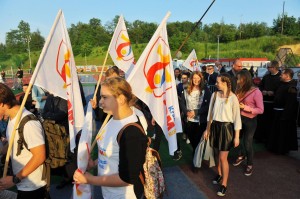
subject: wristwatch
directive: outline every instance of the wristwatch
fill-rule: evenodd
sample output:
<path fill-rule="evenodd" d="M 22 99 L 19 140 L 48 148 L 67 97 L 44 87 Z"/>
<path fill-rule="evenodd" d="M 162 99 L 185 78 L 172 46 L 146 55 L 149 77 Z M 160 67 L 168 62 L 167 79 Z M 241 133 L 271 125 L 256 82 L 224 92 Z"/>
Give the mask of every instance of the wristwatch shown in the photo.
<path fill-rule="evenodd" d="M 14 184 L 17 184 L 21 182 L 21 179 L 19 178 L 15 175 L 14 174 L 12 180 Z"/>

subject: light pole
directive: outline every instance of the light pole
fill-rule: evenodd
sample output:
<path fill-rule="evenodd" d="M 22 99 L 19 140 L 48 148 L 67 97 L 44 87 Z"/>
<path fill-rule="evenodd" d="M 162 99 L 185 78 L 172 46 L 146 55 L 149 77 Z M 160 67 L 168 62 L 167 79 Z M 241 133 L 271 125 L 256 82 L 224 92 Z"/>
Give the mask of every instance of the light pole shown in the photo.
<path fill-rule="evenodd" d="M 27 39 L 27 47 L 29 48 L 27 48 L 29 56 L 29 60 L 30 72 L 31 74 L 32 66 L 31 62 L 30 49 L 30 44 L 31 38 L 28 34 Z"/>
<path fill-rule="evenodd" d="M 87 62 L 86 53 L 86 49 L 85 51 L 85 66 L 87 66 Z"/>
<path fill-rule="evenodd" d="M 217 35 L 218 42 L 217 53 L 217 61 L 219 61 L 219 39 L 220 35 Z"/>

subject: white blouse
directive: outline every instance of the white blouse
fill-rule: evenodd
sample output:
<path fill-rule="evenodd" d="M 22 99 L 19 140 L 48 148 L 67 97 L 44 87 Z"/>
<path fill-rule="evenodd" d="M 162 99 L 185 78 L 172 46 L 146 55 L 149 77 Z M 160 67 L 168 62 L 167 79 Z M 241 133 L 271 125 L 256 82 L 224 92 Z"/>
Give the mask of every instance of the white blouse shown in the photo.
<path fill-rule="evenodd" d="M 230 122 L 234 124 L 234 129 L 239 131 L 242 127 L 239 103 L 237 98 L 236 95 L 231 95 L 228 97 L 228 101 L 226 104 L 226 98 L 222 98 L 217 95 L 213 109 L 213 115 L 212 120 L 218 121 L 221 122 Z M 208 114 L 207 121 L 209 121 L 212 107 L 212 103 L 214 96 L 215 92 L 211 97 L 210 105 Z"/>

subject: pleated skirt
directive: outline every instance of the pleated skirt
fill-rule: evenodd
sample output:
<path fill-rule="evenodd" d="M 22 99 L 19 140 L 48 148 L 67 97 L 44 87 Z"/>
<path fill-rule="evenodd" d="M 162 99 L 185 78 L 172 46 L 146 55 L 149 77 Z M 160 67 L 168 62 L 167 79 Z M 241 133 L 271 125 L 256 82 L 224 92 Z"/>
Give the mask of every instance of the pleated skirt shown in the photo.
<path fill-rule="evenodd" d="M 213 121 L 210 128 L 210 145 L 220 151 L 228 151 L 233 147 L 234 133 L 234 128 L 233 123 L 227 122 L 225 122 Z"/>

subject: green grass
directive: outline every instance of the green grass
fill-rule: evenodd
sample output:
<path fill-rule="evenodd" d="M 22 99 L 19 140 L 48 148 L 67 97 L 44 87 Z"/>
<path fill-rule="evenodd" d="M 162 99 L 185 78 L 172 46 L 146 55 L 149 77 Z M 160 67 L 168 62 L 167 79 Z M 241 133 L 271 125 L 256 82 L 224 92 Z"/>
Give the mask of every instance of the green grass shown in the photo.
<path fill-rule="evenodd" d="M 274 59 L 278 50 L 280 46 L 285 45 L 295 44 L 299 43 L 300 39 L 299 37 L 277 36 L 264 36 L 264 37 L 248 39 L 246 40 L 239 40 L 227 43 L 220 43 L 219 48 L 219 57 L 222 58 L 250 57 L 265 57 L 270 60 Z M 97 47 L 93 48 L 91 53 L 86 57 L 80 54 L 75 56 L 75 61 L 76 65 L 103 65 L 106 56 L 107 50 L 107 46 L 103 47 Z M 217 42 L 213 43 L 207 43 L 204 41 L 193 43 L 189 52 L 183 52 L 181 59 L 185 59 L 189 54 L 193 47 L 196 51 L 198 59 L 206 58 L 210 57 L 213 58 L 217 58 Z M 133 53 L 135 57 L 136 62 L 148 43 L 142 44 L 132 44 Z M 16 68 L 15 64 L 12 58 L 7 60 L 0 62 L 0 66 L 2 66 L 2 69 L 9 70 L 11 65 Z M 40 51 L 36 51 L 31 53 L 32 66 L 35 67 L 40 55 Z M 23 68 L 29 68 L 29 61 L 27 52 L 20 54 L 20 56 L 26 58 L 23 62 Z M 107 60 L 105 66 L 114 65 L 112 60 L 108 54 Z M 170 46 L 171 50 L 171 54 L 174 59 L 174 54 L 177 48 L 173 46 Z M 300 56 L 296 56 L 296 60 L 300 60 Z"/>

